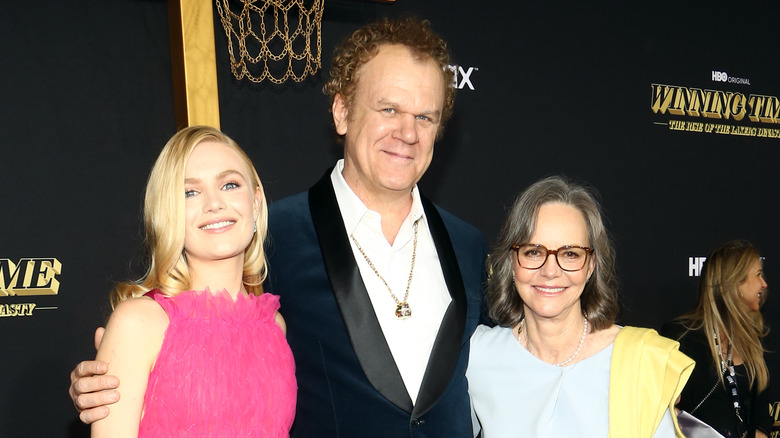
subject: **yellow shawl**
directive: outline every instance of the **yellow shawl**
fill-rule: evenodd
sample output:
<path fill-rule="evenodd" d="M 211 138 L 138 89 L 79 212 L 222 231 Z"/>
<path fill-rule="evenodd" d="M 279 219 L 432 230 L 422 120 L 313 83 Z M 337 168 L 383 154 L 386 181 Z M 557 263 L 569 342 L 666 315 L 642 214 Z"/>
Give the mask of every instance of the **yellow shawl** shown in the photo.
<path fill-rule="evenodd" d="M 621 329 L 614 342 L 610 373 L 609 406 L 609 414 L 610 438 L 652 438 L 666 410 L 671 410 L 677 437 L 685 438 L 677 423 L 674 405 L 694 367 L 694 361 L 679 351 L 679 343 L 660 336 L 655 330 L 643 328 L 627 326 Z"/>

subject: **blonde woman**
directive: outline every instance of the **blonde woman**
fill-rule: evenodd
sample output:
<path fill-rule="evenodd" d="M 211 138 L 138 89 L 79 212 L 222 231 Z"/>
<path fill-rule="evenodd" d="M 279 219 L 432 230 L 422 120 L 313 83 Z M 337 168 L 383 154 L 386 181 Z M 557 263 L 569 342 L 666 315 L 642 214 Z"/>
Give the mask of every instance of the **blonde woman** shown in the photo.
<path fill-rule="evenodd" d="M 139 281 L 118 284 L 110 297 L 114 308 L 96 357 L 108 365 L 108 373 L 119 378 L 121 397 L 111 408 L 110 416 L 92 424 L 92 435 L 97 437 L 174 436 L 236 436 L 287 437 L 295 411 L 296 389 L 293 358 L 285 337 L 278 297 L 263 293 L 261 284 L 267 271 L 263 243 L 266 232 L 267 211 L 261 182 L 251 161 L 235 142 L 217 130 L 209 127 L 191 127 L 178 132 L 164 147 L 153 168 L 146 189 L 144 213 L 149 262 L 148 271 Z"/>
<path fill-rule="evenodd" d="M 767 392 L 769 373 L 763 354 L 761 339 L 767 332 L 759 308 L 766 299 L 767 284 L 763 276 L 762 262 L 757 249 L 747 241 L 732 241 L 715 250 L 707 257 L 699 284 L 699 296 L 696 308 L 673 323 L 665 325 L 661 334 L 680 341 L 682 350 L 696 361 L 696 366 L 689 382 L 682 394 L 678 407 L 690 413 L 711 426 L 726 437 L 765 437 L 769 435 L 773 421 L 769 413 L 769 398 Z"/>

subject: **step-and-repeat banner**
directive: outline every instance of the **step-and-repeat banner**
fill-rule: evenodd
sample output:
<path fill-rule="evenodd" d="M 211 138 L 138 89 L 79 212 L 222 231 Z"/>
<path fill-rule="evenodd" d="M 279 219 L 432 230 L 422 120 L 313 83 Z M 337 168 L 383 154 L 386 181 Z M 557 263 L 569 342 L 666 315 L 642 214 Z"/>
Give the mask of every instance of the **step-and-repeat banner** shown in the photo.
<path fill-rule="evenodd" d="M 762 313 L 772 330 L 766 342 L 776 421 L 780 415 L 780 298 L 770 291 L 780 283 L 780 235 L 777 231 L 780 146 L 780 60 L 777 56 L 777 5 L 728 3 L 721 6 L 654 2 L 645 6 L 586 6 L 579 2 L 549 3 L 398 0 L 390 4 L 352 0 L 326 1 L 322 32 L 322 65 L 329 65 L 335 43 L 367 20 L 412 12 L 427 19 L 450 43 L 457 91 L 455 114 L 436 146 L 433 164 L 419 185 L 439 205 L 480 228 L 490 242 L 495 238 L 507 207 L 524 187 L 545 175 L 564 174 L 599 190 L 616 245 L 622 297 L 620 323 L 657 327 L 693 308 L 701 265 L 708 251 L 735 237 L 750 240 L 762 251 L 770 294 Z M 4 207 L 0 220 L 0 354 L 4 364 L 0 379 L 0 436 L 88 436 L 88 428 L 80 425 L 67 393 L 69 371 L 79 360 L 94 357 L 93 332 L 109 315 L 108 293 L 114 282 L 139 276 L 142 269 L 141 201 L 146 178 L 158 151 L 175 130 L 166 3 L 162 1 L 84 0 L 72 2 L 4 2 L 0 7 L 0 125 L 4 134 L 0 148 L 0 189 Z M 242 144 L 258 167 L 270 201 L 308 189 L 340 156 L 322 86 L 327 69 L 302 82 L 277 85 L 236 80 L 230 72 L 227 40 L 219 22 L 215 22 L 222 130 Z"/>

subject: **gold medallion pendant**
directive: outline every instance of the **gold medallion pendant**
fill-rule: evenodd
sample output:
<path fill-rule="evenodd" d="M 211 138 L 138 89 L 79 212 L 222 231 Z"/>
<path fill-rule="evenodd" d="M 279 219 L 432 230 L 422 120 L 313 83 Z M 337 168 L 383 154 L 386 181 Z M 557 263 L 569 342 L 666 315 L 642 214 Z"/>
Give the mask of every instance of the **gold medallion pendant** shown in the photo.
<path fill-rule="evenodd" d="M 404 320 L 410 318 L 412 314 L 409 304 L 406 302 L 402 302 L 397 305 L 395 313 L 397 319 Z"/>

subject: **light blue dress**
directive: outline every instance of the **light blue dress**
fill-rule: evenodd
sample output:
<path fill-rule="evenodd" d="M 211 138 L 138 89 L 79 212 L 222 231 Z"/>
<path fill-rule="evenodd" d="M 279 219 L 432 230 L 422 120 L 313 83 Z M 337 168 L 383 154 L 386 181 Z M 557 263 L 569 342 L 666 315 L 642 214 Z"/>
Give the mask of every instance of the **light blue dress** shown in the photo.
<path fill-rule="evenodd" d="M 546 363 L 531 354 L 516 339 L 511 329 L 500 327 L 490 328 L 481 324 L 472 336 L 469 364 L 466 372 L 474 417 L 475 437 L 481 425 L 482 438 L 525 437 L 535 438 L 550 437 L 607 437 L 609 428 L 609 381 L 613 344 L 588 358 L 565 367 L 561 367 Z M 658 438 L 675 438 L 673 422 L 668 409 L 654 436 Z"/>

